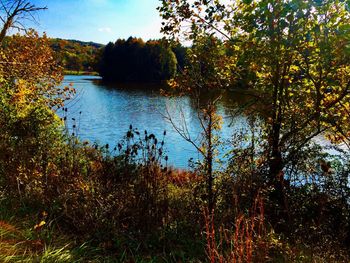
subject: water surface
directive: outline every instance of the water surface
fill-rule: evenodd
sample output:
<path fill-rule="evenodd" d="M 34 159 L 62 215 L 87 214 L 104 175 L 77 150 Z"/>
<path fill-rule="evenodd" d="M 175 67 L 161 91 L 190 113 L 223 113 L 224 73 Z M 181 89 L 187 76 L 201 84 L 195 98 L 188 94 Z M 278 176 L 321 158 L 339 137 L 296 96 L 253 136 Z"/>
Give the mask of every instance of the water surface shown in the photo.
<path fill-rule="evenodd" d="M 138 129 L 142 134 L 146 129 L 149 133 L 154 133 L 160 142 L 163 138 L 163 134 L 166 130 L 165 143 L 166 153 L 169 157 L 168 164 L 180 168 L 187 168 L 189 159 L 197 160 L 202 158 L 193 145 L 182 138 L 165 116 L 169 113 L 176 126 L 187 130 L 191 138 L 199 145 L 201 136 L 203 132 L 193 104 L 189 97 L 173 98 L 165 97 L 159 94 L 159 89 L 154 89 L 155 85 L 145 84 L 119 84 L 109 85 L 103 84 L 99 77 L 89 76 L 73 76 L 69 75 L 64 78 L 62 86 L 66 86 L 72 83 L 77 92 L 76 97 L 66 103 L 69 132 L 73 132 L 73 124 L 77 127 L 74 131 L 80 139 L 103 145 L 109 144 L 112 149 L 125 137 L 130 125 Z M 231 112 L 235 110 L 235 106 L 248 98 L 235 96 L 227 96 L 223 98 L 218 110 L 223 117 L 223 124 L 220 134 L 222 145 L 218 159 L 225 161 L 224 155 L 232 148 L 232 143 L 245 143 L 241 140 L 233 140 L 231 135 L 239 130 L 244 134 L 249 132 L 246 116 L 240 115 L 233 118 Z M 325 151 L 331 154 L 339 154 L 332 149 L 328 149 L 332 144 L 320 135 L 312 140 L 325 147 Z M 347 150 L 346 145 L 341 145 L 342 150 Z M 58 111 L 59 116 L 65 115 L 62 111 Z"/>
<path fill-rule="evenodd" d="M 196 160 L 202 158 L 195 149 L 193 145 L 182 138 L 175 130 L 173 126 L 165 117 L 168 112 L 177 125 L 184 128 L 184 122 L 192 140 L 198 138 L 197 143 L 203 130 L 198 120 L 197 113 L 192 105 L 191 101 L 188 97 L 184 97 L 173 99 L 161 96 L 157 90 L 152 90 L 150 85 L 137 88 L 137 84 L 129 85 L 119 85 L 109 86 L 102 84 L 98 77 L 88 76 L 65 76 L 62 86 L 72 83 L 77 92 L 76 97 L 66 103 L 68 110 L 67 115 L 69 120 L 68 125 L 71 132 L 73 123 L 72 118 L 76 119 L 77 131 L 77 135 L 83 140 L 88 140 L 92 143 L 97 142 L 102 145 L 107 143 L 113 147 L 124 137 L 130 125 L 139 129 L 142 133 L 145 129 L 150 133 L 154 133 L 158 138 L 162 139 L 164 130 L 166 131 L 165 144 L 170 164 L 180 168 L 184 168 L 188 166 L 188 161 L 191 157 Z M 232 121 L 228 113 L 229 110 L 227 106 L 220 106 L 219 112 L 224 115 L 224 122 L 221 134 L 223 140 L 229 140 L 233 128 L 241 127 L 245 126 L 245 117 L 235 118 L 235 124 L 232 128 Z"/>

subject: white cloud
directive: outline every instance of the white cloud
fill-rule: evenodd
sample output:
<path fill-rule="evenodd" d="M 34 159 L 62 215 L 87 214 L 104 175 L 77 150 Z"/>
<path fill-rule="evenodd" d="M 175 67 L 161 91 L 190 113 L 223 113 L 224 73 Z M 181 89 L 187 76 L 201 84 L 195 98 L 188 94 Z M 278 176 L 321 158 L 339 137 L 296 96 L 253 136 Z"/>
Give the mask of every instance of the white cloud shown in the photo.
<path fill-rule="evenodd" d="M 112 33 L 112 29 L 109 27 L 102 27 L 97 29 L 99 30 L 97 31 L 107 33 Z"/>

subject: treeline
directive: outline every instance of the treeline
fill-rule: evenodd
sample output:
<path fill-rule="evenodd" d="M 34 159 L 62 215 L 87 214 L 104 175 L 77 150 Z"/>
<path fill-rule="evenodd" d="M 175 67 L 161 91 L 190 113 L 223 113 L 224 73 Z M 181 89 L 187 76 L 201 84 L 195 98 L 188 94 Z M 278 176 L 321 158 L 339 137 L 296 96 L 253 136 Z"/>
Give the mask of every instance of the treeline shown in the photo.
<path fill-rule="evenodd" d="M 150 40 L 145 42 L 140 38 L 135 38 L 131 37 L 126 40 L 120 38 L 114 43 L 111 42 L 105 46 L 94 42 L 85 42 L 76 40 L 50 39 L 50 45 L 53 51 L 54 56 L 58 64 L 63 67 L 66 72 L 98 72 L 105 81 L 130 82 L 157 82 L 170 79 L 176 73 L 178 69 L 184 67 L 186 54 L 186 48 L 179 44 L 170 46 L 166 41 L 160 40 Z"/>
<path fill-rule="evenodd" d="M 118 39 L 115 43 L 110 42 L 103 50 L 99 65 L 99 73 L 105 81 L 110 81 L 127 82 L 131 81 L 152 82 L 167 80 L 174 76 L 178 67 L 183 67 L 185 60 L 185 48 L 178 44 L 175 48 L 171 48 L 165 41 L 159 40 L 150 40 L 146 42 L 139 38 L 130 37 L 126 40 L 122 39 Z"/>
<path fill-rule="evenodd" d="M 54 52 L 54 55 L 58 64 L 62 66 L 66 71 L 83 71 L 88 72 L 97 71 L 97 67 L 103 47 L 104 45 L 92 42 L 85 42 L 74 40 L 68 40 L 60 39 L 54 38 L 56 39 L 50 39 L 50 45 Z"/>

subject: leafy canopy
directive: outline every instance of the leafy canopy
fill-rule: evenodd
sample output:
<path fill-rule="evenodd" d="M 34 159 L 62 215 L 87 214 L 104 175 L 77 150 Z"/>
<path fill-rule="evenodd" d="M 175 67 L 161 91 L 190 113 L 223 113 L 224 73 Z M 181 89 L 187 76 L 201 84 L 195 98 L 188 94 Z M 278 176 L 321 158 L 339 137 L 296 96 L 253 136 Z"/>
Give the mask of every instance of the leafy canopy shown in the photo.
<path fill-rule="evenodd" d="M 265 132 L 271 159 L 282 158 L 281 152 L 287 153 L 281 160 L 285 163 L 294 158 L 299 150 L 318 134 L 333 134 L 329 136 L 335 140 L 346 140 L 349 134 L 349 98 L 350 76 L 349 50 L 350 16 L 349 1 L 311 0 L 287 0 L 283 1 L 259 0 L 242 0 L 232 1 L 204 0 L 191 2 L 184 0 L 163 0 L 159 9 L 163 18 L 163 32 L 174 38 L 182 38 L 195 44 L 205 35 L 220 38 L 234 59 L 230 60 L 234 67 L 227 67 L 227 64 L 221 65 L 228 75 L 238 76 L 232 86 L 239 86 L 253 92 L 259 102 L 262 116 L 265 121 Z M 256 111 L 255 105 L 247 111 Z"/>

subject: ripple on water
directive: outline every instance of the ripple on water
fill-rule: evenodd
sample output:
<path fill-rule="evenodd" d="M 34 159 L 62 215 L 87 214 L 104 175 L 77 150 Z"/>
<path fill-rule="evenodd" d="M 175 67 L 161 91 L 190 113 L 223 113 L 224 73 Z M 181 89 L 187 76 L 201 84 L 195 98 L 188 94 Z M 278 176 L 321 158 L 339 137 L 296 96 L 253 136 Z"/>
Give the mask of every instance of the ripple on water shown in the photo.
<path fill-rule="evenodd" d="M 72 82 L 77 91 L 78 96 L 67 104 L 68 110 L 68 124 L 71 128 L 72 122 L 71 118 L 76 118 L 79 131 L 78 135 L 81 139 L 93 142 L 98 142 L 103 145 L 107 143 L 111 145 L 115 144 L 125 136 L 130 124 L 137 128 L 142 132 L 146 130 L 150 133 L 154 133 L 160 140 L 163 136 L 164 129 L 166 131 L 165 144 L 170 164 L 180 168 L 184 168 L 188 166 L 188 160 L 192 158 L 196 159 L 200 157 L 192 145 L 184 140 L 173 128 L 172 126 L 163 116 L 168 108 L 176 123 L 181 123 L 181 119 L 179 111 L 179 107 L 181 107 L 183 117 L 186 121 L 188 130 L 192 138 L 196 138 L 202 131 L 194 110 L 188 98 L 182 98 L 175 102 L 171 99 L 163 97 L 153 91 L 129 89 L 119 89 L 117 84 L 114 88 L 105 86 L 98 82 L 99 77 L 91 76 L 66 76 L 62 84 L 64 86 Z M 231 128 L 228 121 L 224 123 L 222 134 L 226 139 L 230 138 Z M 222 112 L 226 111 L 223 107 Z"/>

